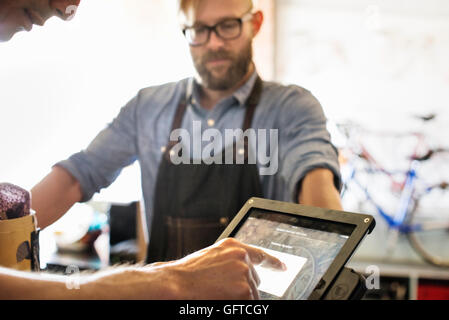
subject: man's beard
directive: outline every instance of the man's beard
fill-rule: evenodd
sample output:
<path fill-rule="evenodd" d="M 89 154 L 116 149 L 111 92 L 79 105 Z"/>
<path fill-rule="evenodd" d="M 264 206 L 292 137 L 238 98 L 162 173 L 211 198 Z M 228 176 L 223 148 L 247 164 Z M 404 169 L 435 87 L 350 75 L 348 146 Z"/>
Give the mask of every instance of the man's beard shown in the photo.
<path fill-rule="evenodd" d="M 238 54 L 235 55 L 223 49 L 216 51 L 209 51 L 202 56 L 192 58 L 196 69 L 202 81 L 202 85 L 209 89 L 223 91 L 231 89 L 239 83 L 247 74 L 252 61 L 253 54 L 252 51 L 252 44 L 250 41 L 246 47 Z M 230 65 L 225 73 L 220 77 L 215 77 L 211 71 L 207 69 L 206 65 L 208 61 L 216 60 L 218 59 L 227 59 L 231 60 Z"/>

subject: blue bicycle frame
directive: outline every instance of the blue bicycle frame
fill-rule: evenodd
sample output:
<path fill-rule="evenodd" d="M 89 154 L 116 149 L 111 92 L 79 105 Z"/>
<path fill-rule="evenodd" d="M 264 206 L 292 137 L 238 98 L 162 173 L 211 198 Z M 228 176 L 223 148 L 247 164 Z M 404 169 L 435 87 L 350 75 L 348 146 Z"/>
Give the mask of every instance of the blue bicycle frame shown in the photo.
<path fill-rule="evenodd" d="M 390 228 L 396 229 L 403 233 L 407 233 L 421 230 L 420 225 L 408 225 L 405 221 L 409 212 L 410 205 L 413 203 L 416 184 L 418 179 L 417 172 L 417 168 L 420 162 L 415 160 L 411 164 L 410 168 L 407 172 L 404 187 L 402 190 L 398 209 L 393 217 L 385 212 L 385 210 L 378 204 L 375 201 L 366 187 L 361 184 L 355 177 L 356 173 L 355 167 L 351 165 L 350 177 L 346 183 L 346 184 L 351 181 L 355 182 L 364 193 L 367 199 L 376 209 L 379 215 L 384 218 Z M 433 187 L 427 187 L 425 194 L 431 191 Z M 367 169 L 369 171 L 377 171 L 377 170 L 373 170 Z M 378 171 L 386 173 L 380 169 Z"/>

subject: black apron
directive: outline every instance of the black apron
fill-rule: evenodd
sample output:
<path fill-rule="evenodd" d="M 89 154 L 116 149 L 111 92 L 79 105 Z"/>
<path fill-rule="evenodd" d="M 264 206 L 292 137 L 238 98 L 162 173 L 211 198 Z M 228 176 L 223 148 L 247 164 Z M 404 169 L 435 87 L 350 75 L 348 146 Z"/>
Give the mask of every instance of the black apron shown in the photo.
<path fill-rule="evenodd" d="M 201 164 L 173 164 L 170 159 L 170 151 L 177 142 L 169 142 L 160 163 L 155 190 L 153 215 L 150 224 L 150 238 L 147 257 L 148 263 L 178 259 L 214 243 L 229 223 L 249 198 L 263 196 L 257 164 L 248 164 L 248 142 L 245 138 L 244 145 L 244 164 L 235 164 L 236 151 L 236 143 L 222 151 L 221 155 L 223 159 L 222 164 L 206 164 L 202 160 Z M 258 77 L 251 93 L 246 103 L 246 112 L 242 128 L 244 132 L 251 127 L 253 116 L 262 92 L 262 80 Z M 187 106 L 186 94 L 176 110 L 171 130 L 180 129 Z M 225 164 L 225 152 L 233 152 L 234 158 L 234 164 Z"/>

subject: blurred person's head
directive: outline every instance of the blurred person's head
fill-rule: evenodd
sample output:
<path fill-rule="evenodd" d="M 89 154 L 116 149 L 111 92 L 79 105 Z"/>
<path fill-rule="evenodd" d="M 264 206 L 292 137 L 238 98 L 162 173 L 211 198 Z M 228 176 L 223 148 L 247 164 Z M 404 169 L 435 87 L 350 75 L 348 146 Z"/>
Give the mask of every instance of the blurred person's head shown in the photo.
<path fill-rule="evenodd" d="M 80 2 L 80 0 L 0 0 L 0 41 L 7 41 L 12 38 L 15 33 L 25 30 L 30 31 L 34 24 L 42 26 L 51 16 L 57 16 L 62 19 L 66 20 L 73 16 L 76 9 Z"/>
<path fill-rule="evenodd" d="M 182 27 L 190 46 L 190 50 L 197 73 L 197 80 L 205 87 L 212 90 L 228 90 L 233 88 L 241 82 L 253 69 L 253 60 L 252 43 L 254 38 L 260 30 L 263 20 L 263 15 L 261 11 L 253 12 L 253 2 L 249 0 L 179 0 L 179 10 Z M 215 32 L 206 28 L 215 26 Z"/>

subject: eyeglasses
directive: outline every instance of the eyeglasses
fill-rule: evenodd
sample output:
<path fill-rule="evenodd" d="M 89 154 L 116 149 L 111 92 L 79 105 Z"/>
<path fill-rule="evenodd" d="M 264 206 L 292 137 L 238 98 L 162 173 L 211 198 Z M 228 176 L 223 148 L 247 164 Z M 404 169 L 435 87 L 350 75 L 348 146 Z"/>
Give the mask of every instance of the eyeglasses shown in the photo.
<path fill-rule="evenodd" d="M 212 26 L 201 25 L 199 26 L 186 27 L 183 29 L 183 33 L 187 40 L 190 46 L 200 46 L 206 44 L 210 40 L 210 36 L 212 31 L 220 38 L 226 40 L 231 40 L 239 38 L 241 36 L 243 23 L 252 19 L 253 13 L 249 12 L 240 18 L 236 18 L 228 19 L 222 21 Z"/>

